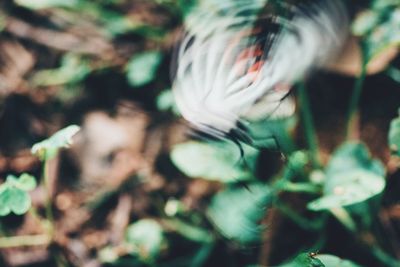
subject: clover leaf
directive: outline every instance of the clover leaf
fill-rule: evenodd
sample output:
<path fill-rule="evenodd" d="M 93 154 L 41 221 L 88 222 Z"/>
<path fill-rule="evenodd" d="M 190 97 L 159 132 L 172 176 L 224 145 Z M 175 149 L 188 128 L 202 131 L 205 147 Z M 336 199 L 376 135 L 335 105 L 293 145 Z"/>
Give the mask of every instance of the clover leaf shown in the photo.
<path fill-rule="evenodd" d="M 27 191 L 33 190 L 36 186 L 36 181 L 34 177 L 28 174 L 24 173 L 18 178 L 13 175 L 8 175 L 5 182 L 0 187 L 0 216 L 5 216 L 11 213 L 11 212 L 17 215 L 21 215 L 27 212 L 31 205 L 31 200 Z"/>
<path fill-rule="evenodd" d="M 54 157 L 58 153 L 59 149 L 69 147 L 72 143 L 72 138 L 80 129 L 80 127 L 76 125 L 72 125 L 60 130 L 53 135 L 49 138 L 33 145 L 31 150 L 32 154 L 36 155 L 42 160 L 48 160 Z"/>

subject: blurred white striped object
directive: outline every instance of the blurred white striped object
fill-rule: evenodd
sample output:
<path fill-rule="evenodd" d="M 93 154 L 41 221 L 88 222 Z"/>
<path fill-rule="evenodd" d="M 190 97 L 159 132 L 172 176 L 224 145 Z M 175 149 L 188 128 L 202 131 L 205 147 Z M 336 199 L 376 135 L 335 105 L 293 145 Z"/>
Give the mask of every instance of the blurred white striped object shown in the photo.
<path fill-rule="evenodd" d="M 208 0 L 202 2 L 186 19 L 186 32 L 176 51 L 176 61 L 173 65 L 174 81 L 173 92 L 182 115 L 197 129 L 217 137 L 224 137 L 235 129 L 246 135 L 246 127 L 255 121 L 290 116 L 295 110 L 294 102 L 288 94 L 292 85 L 300 80 L 314 68 L 321 67 L 338 52 L 347 35 L 348 29 L 347 10 L 341 0 L 305 0 L 293 5 L 287 1 L 245 0 Z"/>

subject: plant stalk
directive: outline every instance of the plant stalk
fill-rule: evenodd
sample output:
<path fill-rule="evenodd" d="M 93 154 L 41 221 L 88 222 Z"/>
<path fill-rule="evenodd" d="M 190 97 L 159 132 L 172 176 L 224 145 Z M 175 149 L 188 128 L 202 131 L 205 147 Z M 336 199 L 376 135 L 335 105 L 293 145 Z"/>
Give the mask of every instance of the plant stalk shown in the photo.
<path fill-rule="evenodd" d="M 49 161 L 47 158 L 44 162 L 43 169 L 43 183 L 46 193 L 45 212 L 46 218 L 50 224 L 49 234 L 52 238 L 53 237 L 54 231 L 54 217 L 52 209 L 51 195 L 50 190 L 50 186 L 49 167 Z"/>
<path fill-rule="evenodd" d="M 306 87 L 302 81 L 298 87 L 299 98 L 300 104 L 300 110 L 307 144 L 309 148 L 311 156 L 311 160 L 314 167 L 318 169 L 322 167 L 319 161 L 319 156 L 318 141 L 315 128 L 310 105 L 309 98 Z"/>
<path fill-rule="evenodd" d="M 350 99 L 347 116 L 346 121 L 347 122 L 345 135 L 345 139 L 348 140 L 351 138 L 350 134 L 352 126 L 354 125 L 356 112 L 357 111 L 360 100 L 362 90 L 366 76 L 367 72 L 367 63 L 368 63 L 366 55 L 362 55 L 362 65 L 361 72 L 359 76 L 355 82 L 352 94 Z"/>

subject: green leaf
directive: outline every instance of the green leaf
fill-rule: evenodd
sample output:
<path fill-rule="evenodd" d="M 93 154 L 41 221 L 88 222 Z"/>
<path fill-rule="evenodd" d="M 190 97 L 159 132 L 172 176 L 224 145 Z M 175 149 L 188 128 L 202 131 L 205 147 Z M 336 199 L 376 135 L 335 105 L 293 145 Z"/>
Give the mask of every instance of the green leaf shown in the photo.
<path fill-rule="evenodd" d="M 143 261 L 150 262 L 154 261 L 159 255 L 163 245 L 164 241 L 163 230 L 159 223 L 154 220 L 150 219 L 143 219 L 127 227 L 126 234 L 126 241 L 133 246 L 134 250 L 134 254 L 139 256 Z"/>
<path fill-rule="evenodd" d="M 75 6 L 80 2 L 77 0 L 66 0 L 68 1 L 62 0 L 15 0 L 15 2 L 19 5 L 32 9 L 42 9 L 56 7 L 71 7 Z"/>
<path fill-rule="evenodd" d="M 162 56 L 161 52 L 157 51 L 148 51 L 132 57 L 127 65 L 127 77 L 130 84 L 135 87 L 139 87 L 144 85 L 152 81 L 155 77 L 158 68 L 162 60 Z"/>
<path fill-rule="evenodd" d="M 400 44 L 400 31 L 398 30 L 400 27 L 400 6 L 399 1 L 395 0 L 390 1 L 374 0 L 371 9 L 363 12 L 355 19 L 352 26 L 352 30 L 355 35 L 361 37 L 366 58 L 368 62 L 388 47 L 398 45 Z"/>
<path fill-rule="evenodd" d="M 330 182 L 329 176 L 333 176 L 339 173 L 351 171 L 357 169 L 361 169 L 367 171 L 373 172 L 377 175 L 383 176 L 385 173 L 385 169 L 382 163 L 378 160 L 372 159 L 370 153 L 368 149 L 364 144 L 356 142 L 348 142 L 341 145 L 335 152 L 330 160 L 326 169 L 327 181 Z"/>
<path fill-rule="evenodd" d="M 391 150 L 395 155 L 400 156 L 400 117 L 393 119 L 390 125 L 388 140 L 389 140 L 389 145 Z"/>
<path fill-rule="evenodd" d="M 313 256 L 312 256 L 308 253 L 300 253 L 292 262 L 282 265 L 279 266 L 282 267 L 326 267 L 322 261 Z"/>
<path fill-rule="evenodd" d="M 171 152 L 171 158 L 173 163 L 186 175 L 190 177 L 199 178 L 224 182 L 235 182 L 239 180 L 248 180 L 253 178 L 252 172 L 243 164 L 239 164 L 240 160 L 240 150 L 236 145 L 226 142 L 222 143 L 218 142 L 205 143 L 201 142 L 192 141 L 185 143 L 176 145 Z M 258 155 L 258 151 L 248 146 L 244 145 L 243 148 L 245 151 L 247 163 L 251 169 L 255 168 L 256 160 Z"/>
<path fill-rule="evenodd" d="M 26 191 L 30 191 L 37 187 L 37 183 L 35 177 L 26 173 L 25 173 L 21 175 L 18 181 L 19 185 L 18 184 L 18 188 L 23 190 Z"/>
<path fill-rule="evenodd" d="M 258 147 L 262 147 L 268 149 L 278 149 L 288 154 L 292 153 L 294 149 L 292 137 L 291 137 L 290 133 L 294 128 L 297 124 L 297 118 L 293 116 L 285 118 L 269 119 L 258 121 L 254 121 L 245 126 L 248 128 L 249 134 L 252 138 L 255 146 Z"/>
<path fill-rule="evenodd" d="M 4 191 L 2 195 L 2 197 L 0 197 L 0 202 L 2 202 L 9 207 L 10 211 L 16 214 L 17 215 L 21 215 L 27 212 L 29 209 L 31 205 L 31 201 L 29 196 L 26 192 L 26 191 L 13 187 L 11 187 L 7 189 L 9 190 Z"/>
<path fill-rule="evenodd" d="M 80 82 L 90 73 L 91 69 L 86 61 L 79 57 L 75 55 L 71 54 L 66 54 L 63 58 L 61 62 L 61 66 L 58 68 L 38 71 L 33 77 L 32 82 L 35 86 L 50 86 Z"/>
<path fill-rule="evenodd" d="M 179 116 L 180 114 L 179 110 L 174 99 L 173 93 L 171 89 L 167 89 L 167 90 L 162 91 L 157 97 L 156 103 L 158 110 L 163 111 L 172 111 L 175 115 Z"/>
<path fill-rule="evenodd" d="M 196 0 L 178 0 L 177 2 L 181 10 L 182 15 L 185 17 L 195 8 L 198 1 Z"/>
<path fill-rule="evenodd" d="M 32 154 L 36 155 L 42 160 L 48 160 L 54 157 L 57 153 L 59 149 L 69 147 L 72 143 L 72 138 L 80 129 L 80 127 L 76 125 L 72 125 L 60 130 L 53 135 L 49 138 L 33 145 L 31 150 Z"/>
<path fill-rule="evenodd" d="M 8 175 L 5 182 L 0 187 L 0 216 L 5 216 L 12 212 L 18 215 L 22 215 L 28 211 L 31 205 L 31 200 L 27 192 L 28 191 L 33 190 L 36 186 L 36 181 L 34 177 L 28 174 L 24 173 L 18 178 L 13 175 Z"/>
<path fill-rule="evenodd" d="M 314 256 L 318 259 L 323 263 L 325 267 L 339 267 L 337 266 L 344 267 L 360 267 L 360 265 L 354 263 L 348 260 L 345 260 L 333 255 L 324 254 L 321 254 Z"/>
<path fill-rule="evenodd" d="M 385 170 L 382 164 L 377 160 L 371 159 L 368 149 L 362 143 L 345 143 L 335 152 L 326 169 L 326 176 L 324 186 L 324 195 L 320 198 L 309 203 L 308 208 L 312 210 L 320 210 L 329 209 L 347 206 L 359 203 L 381 193 L 385 186 Z"/>
<path fill-rule="evenodd" d="M 271 201 L 271 190 L 266 184 L 253 183 L 255 184 L 250 184 L 248 188 L 241 186 L 231 186 L 216 194 L 213 198 L 207 210 L 207 214 L 211 221 L 217 228 L 221 234 L 230 239 L 235 240 L 241 243 L 253 243 L 261 241 L 261 234 L 265 227 L 259 225 L 259 221 L 264 217 L 267 211 L 268 205 Z"/>

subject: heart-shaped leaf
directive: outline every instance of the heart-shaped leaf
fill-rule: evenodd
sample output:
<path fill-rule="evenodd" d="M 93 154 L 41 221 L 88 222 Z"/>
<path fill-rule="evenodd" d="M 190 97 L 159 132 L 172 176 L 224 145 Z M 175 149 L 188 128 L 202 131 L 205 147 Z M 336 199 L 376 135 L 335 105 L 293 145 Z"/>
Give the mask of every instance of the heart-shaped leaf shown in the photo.
<path fill-rule="evenodd" d="M 326 176 L 324 184 L 324 195 L 320 198 L 309 203 L 308 208 L 312 210 L 321 210 L 347 206 L 362 202 L 382 192 L 385 186 L 385 170 L 382 164 L 377 160 L 371 159 L 368 149 L 363 144 L 357 143 L 345 143 L 335 152 L 326 169 Z"/>

